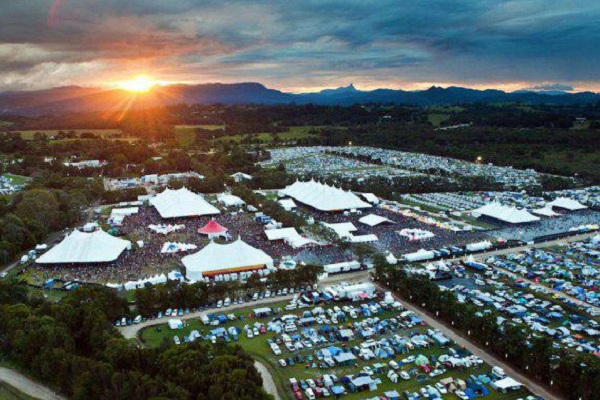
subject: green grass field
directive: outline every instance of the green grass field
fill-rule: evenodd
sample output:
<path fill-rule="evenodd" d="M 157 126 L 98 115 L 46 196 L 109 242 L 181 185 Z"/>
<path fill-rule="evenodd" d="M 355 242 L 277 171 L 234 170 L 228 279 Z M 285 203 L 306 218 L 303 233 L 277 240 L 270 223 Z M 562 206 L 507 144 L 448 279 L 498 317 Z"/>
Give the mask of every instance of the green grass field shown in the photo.
<path fill-rule="evenodd" d="M 275 356 L 266 343 L 266 339 L 272 339 L 275 333 L 269 332 L 249 340 L 242 331 L 237 343 L 256 359 L 265 365 L 272 374 L 278 388 L 279 393 L 283 399 L 293 399 L 293 394 L 288 385 L 289 379 L 293 377 L 299 380 L 319 377 L 326 373 L 334 374 L 339 377 L 358 373 L 364 366 L 372 366 L 377 363 L 387 364 L 388 360 L 377 359 L 368 361 L 357 359 L 358 369 L 355 365 L 347 366 L 337 366 L 325 369 L 308 367 L 301 363 L 297 363 L 292 366 L 282 367 L 277 363 L 279 358 L 287 358 L 293 355 L 284 346 L 280 346 L 282 350 L 282 356 Z M 473 368 L 464 371 L 454 370 L 448 371 L 440 376 L 433 378 L 420 374 L 421 378 L 427 378 L 422 382 L 417 382 L 414 377 L 417 373 L 415 364 L 408 364 L 401 369 L 411 372 L 411 379 L 407 381 L 401 380 L 397 383 L 393 383 L 385 376 L 388 369 L 386 365 L 383 373 L 373 376 L 381 379 L 381 383 L 376 391 L 370 392 L 348 393 L 342 399 L 357 400 L 380 395 L 389 390 L 396 390 L 400 393 L 406 390 L 413 392 L 426 385 L 433 384 L 443 378 L 452 377 L 467 380 L 471 374 L 477 375 L 491 371 L 491 366 L 483 366 L 477 369 Z M 203 336 L 215 327 L 203 325 L 198 319 L 187 320 L 183 330 L 171 331 L 166 324 L 147 328 L 141 331 L 140 337 L 143 343 L 150 347 L 157 347 L 165 340 L 173 344 L 173 336 L 177 335 L 181 340 L 193 330 L 198 330 Z M 447 353 L 446 349 L 435 346 L 429 348 L 412 350 L 409 354 L 414 355 L 422 354 L 429 358 Z M 502 396 L 490 388 L 490 394 L 484 398 L 491 400 L 502 399 L 511 400 L 526 396 L 527 392 L 523 390 Z M 251 325 L 255 322 L 267 323 L 271 317 L 265 318 L 240 320 L 231 321 L 221 327 L 228 329 L 231 325 L 240 328 L 247 324 Z M 424 332 L 428 327 L 419 325 L 408 330 L 397 331 L 393 333 L 406 337 L 417 332 Z M 324 348 L 329 345 L 319 345 L 314 348 L 306 348 L 293 354 L 300 354 L 304 357 L 315 352 L 316 348 Z M 236 317 L 248 315 L 252 307 L 252 306 L 234 312 Z M 378 317 L 382 319 L 397 316 L 396 311 L 380 313 Z M 347 347 L 352 347 L 360 344 L 361 340 L 354 340 L 347 343 Z M 456 395 L 448 394 L 443 398 L 456 399 Z M 296 310 L 288 313 L 300 315 L 303 310 Z M 398 361 L 408 356 L 398 354 L 396 360 Z M 281 307 L 283 303 L 270 306 L 274 308 Z M 336 343 L 335 346 L 340 347 L 341 343 Z"/>
<path fill-rule="evenodd" d="M 277 133 L 277 137 L 278 137 L 280 141 L 291 141 L 298 140 L 311 137 L 317 137 L 318 135 L 309 132 L 314 128 L 318 128 L 319 127 L 305 126 L 299 126 L 295 127 L 290 127 L 287 132 L 281 132 Z M 255 138 L 264 143 L 271 143 L 274 139 L 273 134 L 269 133 L 259 133 L 255 135 Z M 235 135 L 231 136 L 224 136 L 217 139 L 217 141 L 230 141 L 239 142 L 248 137 L 248 135 Z"/>
<path fill-rule="evenodd" d="M 438 127 L 443 123 L 449 120 L 450 119 L 450 115 L 449 114 L 439 113 L 429 113 L 428 116 L 428 120 L 431 125 L 435 127 Z"/>
<path fill-rule="evenodd" d="M 221 130 L 226 127 L 223 125 L 178 125 L 174 127 L 174 133 L 175 139 L 179 146 L 184 147 L 188 147 L 194 144 L 196 140 L 196 134 L 195 130 L 199 128 L 207 130 Z"/>
<path fill-rule="evenodd" d="M 73 129 L 75 130 L 68 129 L 64 129 L 63 132 L 67 132 L 74 131 L 78 137 L 83 133 L 88 132 L 92 133 L 103 138 L 108 138 L 114 135 L 121 135 L 122 131 L 119 129 Z M 24 140 L 34 140 L 36 133 L 41 133 L 47 137 L 52 136 L 56 136 L 60 130 L 20 130 L 18 131 L 14 131 L 19 133 Z"/>
<path fill-rule="evenodd" d="M 3 176 L 10 179 L 13 185 L 22 185 L 26 183 L 31 180 L 31 178 L 24 176 L 11 174 L 5 173 L 7 174 L 3 174 Z"/>

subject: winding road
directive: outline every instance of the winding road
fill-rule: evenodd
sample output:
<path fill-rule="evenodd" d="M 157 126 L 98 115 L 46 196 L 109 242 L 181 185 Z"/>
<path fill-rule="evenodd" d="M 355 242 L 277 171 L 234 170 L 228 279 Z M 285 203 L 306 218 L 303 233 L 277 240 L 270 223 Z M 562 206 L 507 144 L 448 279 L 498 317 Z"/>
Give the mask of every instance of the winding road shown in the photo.
<path fill-rule="evenodd" d="M 50 389 L 34 381 L 30 378 L 15 370 L 3 367 L 0 367 L 0 380 L 26 394 L 37 399 L 48 400 L 65 400 L 65 398 L 57 394 Z"/>

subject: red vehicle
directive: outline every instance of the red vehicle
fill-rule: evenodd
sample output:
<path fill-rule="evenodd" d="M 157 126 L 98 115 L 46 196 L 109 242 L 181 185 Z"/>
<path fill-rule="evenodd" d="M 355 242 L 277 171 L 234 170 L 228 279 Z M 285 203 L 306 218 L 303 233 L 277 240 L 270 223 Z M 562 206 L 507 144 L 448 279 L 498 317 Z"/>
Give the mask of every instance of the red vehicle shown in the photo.
<path fill-rule="evenodd" d="M 418 367 L 423 371 L 423 372 L 428 374 L 432 370 L 430 366 L 426 364 L 423 364 Z"/>
<path fill-rule="evenodd" d="M 299 391 L 295 391 L 294 393 L 295 399 L 299 400 L 303 399 L 301 398 L 303 397 L 301 392 Z"/>

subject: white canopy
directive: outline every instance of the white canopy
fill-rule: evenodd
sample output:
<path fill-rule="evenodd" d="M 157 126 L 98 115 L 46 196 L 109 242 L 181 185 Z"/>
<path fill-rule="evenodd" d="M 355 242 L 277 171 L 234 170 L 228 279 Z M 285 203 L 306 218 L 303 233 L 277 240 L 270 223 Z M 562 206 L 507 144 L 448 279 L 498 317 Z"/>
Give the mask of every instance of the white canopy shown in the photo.
<path fill-rule="evenodd" d="M 385 217 L 373 214 L 369 214 L 369 215 L 363 217 L 359 219 L 359 223 L 360 222 L 367 225 L 372 227 L 386 222 L 391 223 L 396 223 Z"/>
<path fill-rule="evenodd" d="M 553 211 L 551 206 L 545 206 L 545 207 L 538 209 L 536 209 L 532 210 L 532 213 L 548 217 L 553 217 L 561 215 Z"/>
<path fill-rule="evenodd" d="M 372 207 L 371 205 L 363 201 L 357 196 L 351 192 L 311 180 L 307 182 L 302 182 L 298 181 L 280 191 L 283 194 L 291 197 L 302 203 L 321 211 L 333 211 L 366 208 Z"/>
<path fill-rule="evenodd" d="M 577 201 L 570 198 L 564 197 L 558 197 L 553 201 L 547 204 L 551 207 L 556 207 L 572 211 L 587 209 L 588 208 Z"/>
<path fill-rule="evenodd" d="M 37 259 L 35 263 L 46 264 L 73 263 L 93 263 L 110 262 L 116 260 L 126 248 L 132 244 L 128 241 L 112 236 L 101 229 L 91 233 L 88 233 L 75 230 L 59 243 Z"/>
<path fill-rule="evenodd" d="M 212 275 L 226 273 L 237 272 L 243 269 L 258 269 L 264 266 L 271 269 L 273 266 L 273 259 L 263 251 L 255 248 L 239 239 L 231 243 L 226 244 L 210 243 L 199 251 L 182 259 L 182 262 L 186 269 L 186 275 L 188 279 L 195 280 L 200 280 L 206 275 Z"/>
<path fill-rule="evenodd" d="M 223 193 L 218 195 L 218 201 L 226 206 L 230 207 L 231 206 L 242 206 L 246 203 L 239 197 L 231 194 L 225 193 Z"/>
<path fill-rule="evenodd" d="M 364 199 L 370 203 L 374 204 L 378 204 L 379 203 L 379 199 L 375 194 L 371 193 L 361 193 Z"/>
<path fill-rule="evenodd" d="M 417 251 L 417 252 L 405 254 L 403 255 L 404 259 L 410 262 L 422 261 L 431 259 L 435 258 L 435 253 L 432 252 L 434 251 L 424 250 L 426 249 L 421 249 Z"/>
<path fill-rule="evenodd" d="M 352 231 L 353 232 L 358 230 L 353 223 L 349 222 L 337 223 L 328 223 L 322 222 L 323 225 L 333 230 L 341 239 L 345 239 L 349 241 L 354 243 L 365 242 L 370 242 L 377 241 L 378 237 L 374 234 L 358 235 L 353 235 Z"/>
<path fill-rule="evenodd" d="M 532 222 L 541 220 L 540 218 L 533 215 L 524 209 L 518 209 L 515 207 L 505 206 L 496 202 L 492 202 L 474 210 L 471 213 L 474 217 L 487 216 L 506 222 L 514 224 Z"/>
<path fill-rule="evenodd" d="M 297 208 L 297 206 L 293 199 L 281 199 L 283 200 L 279 200 L 280 205 L 286 210 L 291 210 L 295 208 Z"/>
<path fill-rule="evenodd" d="M 167 189 L 150 200 L 150 204 L 154 206 L 160 214 L 162 218 L 171 218 L 210 215 L 220 214 L 219 210 L 205 200 L 202 196 L 192 192 L 185 187 L 177 190 Z"/>
<path fill-rule="evenodd" d="M 303 237 L 299 234 L 295 228 L 289 227 L 290 228 L 270 229 L 265 231 L 266 236 L 270 241 L 275 240 L 283 240 L 289 245 L 294 248 L 299 248 L 309 244 L 316 244 L 318 243 L 314 240 Z"/>

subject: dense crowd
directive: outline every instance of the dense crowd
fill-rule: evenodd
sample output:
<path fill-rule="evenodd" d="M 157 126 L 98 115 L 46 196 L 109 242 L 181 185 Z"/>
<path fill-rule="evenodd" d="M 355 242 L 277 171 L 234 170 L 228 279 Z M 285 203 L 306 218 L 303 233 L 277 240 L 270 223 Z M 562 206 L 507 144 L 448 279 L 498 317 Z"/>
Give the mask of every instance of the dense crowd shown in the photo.
<path fill-rule="evenodd" d="M 542 217 L 539 221 L 523 224 L 508 224 L 495 221 L 491 221 L 495 225 L 500 226 L 500 228 L 491 232 L 496 236 L 501 237 L 507 240 L 517 240 L 530 241 L 537 237 L 566 232 L 570 229 L 584 225 L 596 224 L 600 224 L 600 212 L 587 209 L 583 210 L 563 213 L 557 217 Z"/>
<path fill-rule="evenodd" d="M 464 245 L 491 238 L 485 233 L 476 231 L 468 232 L 457 232 L 424 224 L 414 219 L 403 216 L 381 208 L 364 209 L 362 215 L 345 215 L 341 213 L 332 213 L 309 211 L 316 221 L 331 223 L 351 222 L 358 230 L 352 233 L 356 236 L 374 234 L 378 237 L 377 241 L 370 243 L 381 251 L 390 251 L 396 256 L 416 251 L 422 248 L 435 249 L 451 245 Z M 398 230 L 407 229 L 423 229 L 433 233 L 435 237 L 422 241 L 412 241 L 405 237 L 399 235 Z M 373 227 L 361 223 L 358 219 L 369 214 L 374 214 L 387 218 L 395 223 L 383 223 Z"/>

